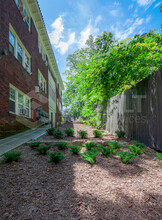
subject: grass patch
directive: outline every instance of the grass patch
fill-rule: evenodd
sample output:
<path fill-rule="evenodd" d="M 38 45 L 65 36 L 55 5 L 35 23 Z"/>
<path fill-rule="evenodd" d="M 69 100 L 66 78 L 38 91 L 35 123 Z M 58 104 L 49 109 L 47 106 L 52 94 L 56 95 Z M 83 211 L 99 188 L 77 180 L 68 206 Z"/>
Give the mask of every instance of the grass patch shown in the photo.
<path fill-rule="evenodd" d="M 138 154 L 143 154 L 144 153 L 144 149 L 143 151 L 140 147 L 132 145 L 126 145 L 130 151 L 134 153 L 140 155 Z"/>
<path fill-rule="evenodd" d="M 160 158 L 158 159 L 162 159 L 162 153 L 158 152 L 160 153 L 157 152 L 157 154 L 156 152 L 154 156 Z"/>
<path fill-rule="evenodd" d="M 134 140 L 133 144 L 138 147 L 143 148 L 145 147 L 145 144 L 135 141 Z"/>

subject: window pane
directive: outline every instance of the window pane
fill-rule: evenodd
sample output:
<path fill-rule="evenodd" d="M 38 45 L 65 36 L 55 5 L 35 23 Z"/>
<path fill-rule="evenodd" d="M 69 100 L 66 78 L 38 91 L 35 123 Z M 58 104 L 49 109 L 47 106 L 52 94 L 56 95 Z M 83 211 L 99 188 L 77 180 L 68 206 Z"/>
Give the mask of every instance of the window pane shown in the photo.
<path fill-rule="evenodd" d="M 9 42 L 9 50 L 13 55 L 14 53 L 14 49 L 13 45 Z"/>
<path fill-rule="evenodd" d="M 18 103 L 23 105 L 23 95 L 19 93 L 18 94 Z"/>
<path fill-rule="evenodd" d="M 12 33 L 9 31 L 9 40 L 10 44 L 14 47 L 14 43 L 15 39 Z"/>
<path fill-rule="evenodd" d="M 30 61 L 29 57 L 25 54 L 25 69 L 28 71 L 30 71 Z"/>
<path fill-rule="evenodd" d="M 15 112 L 15 102 L 10 100 L 9 103 L 10 112 L 16 113 Z"/>
<path fill-rule="evenodd" d="M 20 45 L 18 44 L 17 52 L 22 56 L 22 49 Z"/>
<path fill-rule="evenodd" d="M 25 105 L 28 109 L 29 107 L 29 99 L 27 97 L 25 100 Z"/>
<path fill-rule="evenodd" d="M 12 88 L 10 88 L 10 98 L 9 96 L 10 100 L 16 101 L 15 100 L 15 90 Z"/>
<path fill-rule="evenodd" d="M 26 116 L 29 117 L 29 110 L 30 109 L 26 108 Z"/>

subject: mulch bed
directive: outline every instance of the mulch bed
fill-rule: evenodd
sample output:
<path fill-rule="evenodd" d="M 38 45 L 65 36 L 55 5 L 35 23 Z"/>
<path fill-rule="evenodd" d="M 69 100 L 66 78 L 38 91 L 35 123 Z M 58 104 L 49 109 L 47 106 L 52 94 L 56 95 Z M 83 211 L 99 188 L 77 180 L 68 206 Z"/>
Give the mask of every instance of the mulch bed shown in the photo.
<path fill-rule="evenodd" d="M 134 159 L 127 165 L 122 163 L 118 156 L 113 156 L 112 158 L 108 158 L 98 155 L 97 159 L 97 163 L 92 166 L 80 156 L 74 155 L 67 149 L 63 151 L 66 157 L 60 164 L 48 163 L 49 157 L 40 155 L 31 149 L 28 144 L 24 144 L 13 151 L 21 151 L 22 155 L 18 163 L 4 164 L 0 164 L 0 219 L 19 220 L 83 220 L 120 220 L 150 220 L 161 219 L 162 213 L 162 181 L 161 162 L 153 157 L 154 152 L 151 148 L 146 148 L 146 153 Z M 66 124 L 60 127 L 62 129 L 73 126 L 77 130 L 87 130 L 90 138 L 90 140 L 94 140 L 93 135 L 92 128 L 79 124 Z M 110 134 L 104 137 L 104 141 L 116 140 L 116 137 Z M 44 143 L 51 141 L 51 137 L 44 135 L 41 139 Z M 59 150 L 52 144 L 51 152 Z M 75 142 L 81 139 L 77 137 L 70 140 Z M 123 143 L 128 140 L 122 140 Z"/>

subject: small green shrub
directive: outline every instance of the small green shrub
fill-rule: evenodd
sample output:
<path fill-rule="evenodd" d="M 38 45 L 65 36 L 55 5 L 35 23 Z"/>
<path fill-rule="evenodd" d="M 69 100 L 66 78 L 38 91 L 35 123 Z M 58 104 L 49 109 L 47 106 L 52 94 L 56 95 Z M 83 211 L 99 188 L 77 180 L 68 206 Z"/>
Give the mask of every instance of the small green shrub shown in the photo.
<path fill-rule="evenodd" d="M 48 154 L 50 158 L 51 159 L 47 162 L 53 162 L 57 164 L 58 163 L 65 158 L 64 154 L 63 154 L 60 152 L 53 152 Z"/>
<path fill-rule="evenodd" d="M 72 128 L 67 128 L 63 131 L 65 132 L 67 136 L 69 136 L 73 137 L 74 135 L 74 129 Z"/>
<path fill-rule="evenodd" d="M 49 135 L 53 135 L 53 133 L 55 129 L 56 128 L 50 128 L 46 130 L 48 134 Z"/>
<path fill-rule="evenodd" d="M 32 149 L 36 149 L 38 147 L 40 147 L 38 146 L 42 143 L 40 142 L 34 142 L 29 145 Z"/>
<path fill-rule="evenodd" d="M 53 132 L 53 134 L 54 138 L 58 139 L 62 139 L 63 138 L 63 134 L 61 130 L 59 129 L 55 129 Z"/>
<path fill-rule="evenodd" d="M 118 153 L 118 149 L 119 149 L 123 146 L 117 142 L 109 142 L 108 145 L 111 152 L 111 154 L 115 155 L 116 154 Z"/>
<path fill-rule="evenodd" d="M 116 135 L 120 138 L 124 138 L 125 136 L 125 132 L 121 130 L 117 130 L 116 132 L 115 130 Z"/>
<path fill-rule="evenodd" d="M 3 163 L 7 162 L 7 163 L 15 161 L 16 162 L 17 162 L 22 153 L 20 152 L 9 152 L 4 154 L 4 158 L 1 163 Z"/>
<path fill-rule="evenodd" d="M 79 154 L 80 151 L 82 147 L 80 146 L 72 146 L 68 147 L 71 148 L 69 150 L 74 154 Z"/>
<path fill-rule="evenodd" d="M 94 164 L 96 162 L 96 158 L 99 153 L 96 149 L 92 148 L 91 150 L 88 150 L 83 153 L 85 154 L 81 154 L 82 157 L 91 164 Z"/>
<path fill-rule="evenodd" d="M 59 150 L 63 150 L 67 147 L 67 143 L 65 142 L 58 142 L 54 144 L 58 147 Z"/>
<path fill-rule="evenodd" d="M 91 142 L 89 142 L 82 145 L 88 150 L 92 150 L 90 149 L 97 147 L 97 143 Z"/>
<path fill-rule="evenodd" d="M 46 146 L 41 146 L 36 148 L 35 150 L 39 152 L 41 154 L 46 155 L 48 150 L 53 146 L 50 145 L 44 145 Z"/>
<path fill-rule="evenodd" d="M 118 152 L 118 154 L 120 157 L 122 162 L 128 164 L 131 159 L 136 158 L 135 154 L 133 152 L 129 152 L 125 151 L 126 152 Z"/>
<path fill-rule="evenodd" d="M 110 157 L 111 152 L 112 152 L 110 148 L 111 147 L 105 147 L 101 145 L 99 145 L 99 149 L 102 154 L 107 157 Z"/>
<path fill-rule="evenodd" d="M 162 153 L 158 153 L 158 152 L 153 156 L 160 158 L 158 159 L 162 159 Z"/>
<path fill-rule="evenodd" d="M 99 130 L 94 130 L 93 133 L 95 138 L 102 138 L 103 136 L 102 132 Z"/>
<path fill-rule="evenodd" d="M 133 145 L 127 145 L 127 146 L 131 152 L 135 153 L 136 154 L 143 154 L 144 152 L 141 148 Z"/>
<path fill-rule="evenodd" d="M 81 131 L 78 131 L 79 136 L 82 138 L 86 139 L 88 135 L 87 136 L 87 131 L 79 130 Z"/>
<path fill-rule="evenodd" d="M 138 147 L 143 148 L 145 147 L 145 144 L 135 141 L 134 140 L 133 144 Z"/>

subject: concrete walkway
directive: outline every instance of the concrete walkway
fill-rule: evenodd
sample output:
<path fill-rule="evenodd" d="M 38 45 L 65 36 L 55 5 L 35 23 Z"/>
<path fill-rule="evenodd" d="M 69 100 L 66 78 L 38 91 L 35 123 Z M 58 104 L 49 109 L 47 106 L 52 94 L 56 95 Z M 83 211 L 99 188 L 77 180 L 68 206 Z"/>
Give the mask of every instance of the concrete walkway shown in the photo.
<path fill-rule="evenodd" d="M 46 132 L 46 130 L 51 126 L 49 125 L 47 126 L 45 126 L 40 128 L 36 128 L 20 133 L 16 135 L 11 136 L 7 138 L 0 140 L 0 155 L 2 155 L 7 152 L 27 142 L 33 139 L 35 139 L 40 136 L 44 133 Z"/>

